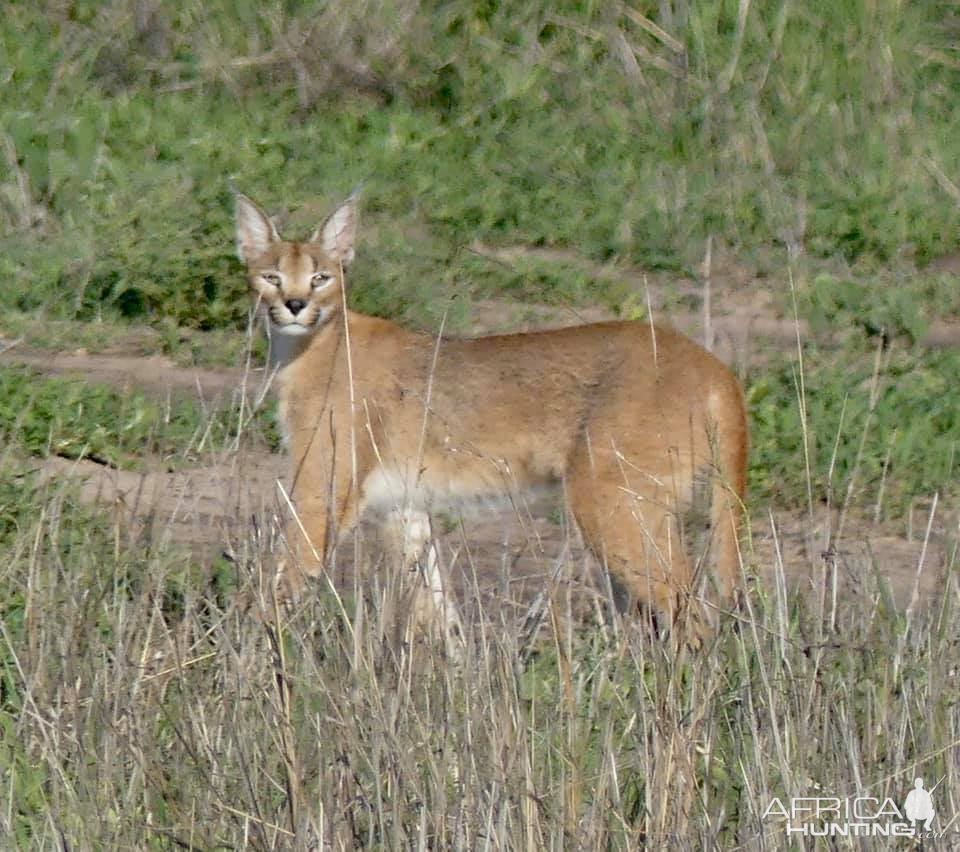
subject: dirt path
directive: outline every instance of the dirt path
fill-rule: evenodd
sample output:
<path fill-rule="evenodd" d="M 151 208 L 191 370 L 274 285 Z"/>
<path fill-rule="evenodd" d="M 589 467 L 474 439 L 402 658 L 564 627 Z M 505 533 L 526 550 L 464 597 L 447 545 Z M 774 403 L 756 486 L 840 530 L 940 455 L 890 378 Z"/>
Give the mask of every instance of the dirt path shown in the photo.
<path fill-rule="evenodd" d="M 45 475 L 57 481 L 77 481 L 82 501 L 112 508 L 132 536 L 182 547 L 192 558 L 206 562 L 225 552 L 242 559 L 254 524 L 264 530 L 274 523 L 282 503 L 277 483 L 284 481 L 285 463 L 278 455 L 240 453 L 205 467 L 175 472 L 156 469 L 139 472 L 117 471 L 89 461 L 72 461 L 56 457 L 41 462 Z M 461 519 L 448 519 L 438 541 L 443 560 L 450 568 L 466 616 L 475 618 L 480 610 L 499 619 L 521 617 L 538 591 L 547 588 L 579 613 L 605 598 L 605 583 L 577 537 L 558 522 L 557 503 L 543 500 L 531 506 L 493 509 Z M 772 589 L 779 573 L 788 585 L 814 592 L 828 588 L 826 600 L 876 591 L 876 578 L 884 578 L 900 608 L 909 605 L 916 587 L 920 600 L 932 600 L 942 588 L 946 552 L 939 538 L 927 543 L 895 536 L 883 529 L 859 524 L 832 552 L 823 552 L 827 518 L 823 515 L 812 522 L 791 512 L 753 519 L 752 550 L 748 544 L 750 571 Z M 346 541 L 339 552 L 335 583 L 342 588 L 350 587 L 354 577 L 352 539 Z M 365 528 L 360 535 L 365 542 L 376 541 L 371 528 Z M 557 561 L 565 552 L 564 569 L 557 575 Z"/>
<path fill-rule="evenodd" d="M 48 477 L 79 479 L 81 497 L 88 502 L 114 507 L 128 522 L 133 534 L 169 541 L 187 549 L 196 559 L 207 560 L 219 553 L 241 551 L 252 525 L 269 526 L 280 504 L 277 482 L 284 480 L 284 461 L 276 456 L 243 452 L 218 459 L 203 467 L 171 473 L 158 465 L 137 473 L 113 470 L 88 461 L 75 462 L 55 457 L 41 463 Z M 889 529 L 859 522 L 826 554 L 829 518 L 790 512 L 769 514 L 763 508 L 753 523 L 751 571 L 772 586 L 779 572 L 787 583 L 816 590 L 829 586 L 831 595 L 855 595 L 876 587 L 874 575 L 886 579 L 900 607 L 908 605 L 916 590 L 921 599 L 933 599 L 942 587 L 946 557 L 943 535 L 925 543 L 892 534 Z M 522 611 L 534 594 L 552 580 L 558 555 L 567 547 L 573 571 L 564 573 L 557 594 L 571 590 L 577 606 L 589 606 L 604 590 L 576 538 L 546 517 L 562 517 L 548 503 L 520 511 L 509 508 L 455 522 L 441 537 L 441 553 L 453 569 L 466 609 L 495 606 L 503 616 Z M 162 393 L 173 392 L 198 396 L 206 402 L 233 394 L 244 379 L 240 369 L 184 369 L 163 356 L 138 357 L 132 354 L 46 353 L 15 347 L 0 352 L 0 364 L 27 364 L 51 373 L 76 373 L 90 380 Z M 744 310 L 715 323 L 715 340 L 728 340 L 727 359 L 748 363 L 771 345 L 771 332 L 778 336 L 782 346 L 796 346 L 796 328 L 779 325 L 753 300 L 754 314 Z M 475 322 L 481 329 L 496 329 L 503 318 L 504 306 L 482 303 L 475 308 Z M 564 323 L 546 310 L 526 322 L 540 327 Z M 351 575 L 351 556 L 346 552 L 338 581 L 347 584 Z M 687 316 L 677 324 L 695 334 L 703 332 L 695 317 Z M 248 386 L 257 387 L 262 371 L 247 376 Z M 598 319 L 598 312 L 589 312 L 580 319 Z"/>
<path fill-rule="evenodd" d="M 12 344 L 7 350 L 0 346 L 0 365 L 20 365 L 32 367 L 53 375 L 72 374 L 82 376 L 90 382 L 114 385 L 121 388 L 135 388 L 163 393 L 170 391 L 184 392 L 205 400 L 231 393 L 241 385 L 243 374 L 240 369 L 203 369 L 178 366 L 172 359 L 162 355 L 142 355 L 118 353 L 104 354 L 93 354 L 83 351 L 53 353 Z M 256 372 L 258 379 L 263 370 Z"/>

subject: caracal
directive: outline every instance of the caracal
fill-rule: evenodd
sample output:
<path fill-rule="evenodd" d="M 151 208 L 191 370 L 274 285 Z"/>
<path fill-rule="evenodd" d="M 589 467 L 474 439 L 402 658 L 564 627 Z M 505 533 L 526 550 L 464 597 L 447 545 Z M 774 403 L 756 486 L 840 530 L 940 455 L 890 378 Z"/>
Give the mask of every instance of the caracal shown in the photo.
<path fill-rule="evenodd" d="M 291 496 L 296 515 L 286 528 L 287 555 L 281 559 L 279 580 L 286 594 L 297 593 L 304 577 L 321 573 L 337 542 L 365 512 L 378 513 L 400 528 L 406 554 L 426 563 L 426 589 L 437 607 L 451 608 L 430 542 L 429 512 L 435 507 L 558 484 L 588 548 L 608 570 L 618 599 L 646 605 L 669 624 L 702 589 L 700 567 L 685 552 L 679 519 L 697 491 L 710 499 L 711 598 L 720 603 L 731 597 L 741 573 L 738 534 L 745 488 L 748 431 L 741 384 L 723 363 L 680 333 L 645 322 L 605 322 L 550 331 L 447 340 L 409 331 L 394 323 L 347 309 L 344 273 L 353 259 L 357 227 L 356 199 L 347 199 L 304 243 L 282 239 L 271 219 L 249 197 L 236 196 L 238 255 L 245 265 L 254 298 L 265 315 L 279 385 L 279 413 L 292 461 Z"/>

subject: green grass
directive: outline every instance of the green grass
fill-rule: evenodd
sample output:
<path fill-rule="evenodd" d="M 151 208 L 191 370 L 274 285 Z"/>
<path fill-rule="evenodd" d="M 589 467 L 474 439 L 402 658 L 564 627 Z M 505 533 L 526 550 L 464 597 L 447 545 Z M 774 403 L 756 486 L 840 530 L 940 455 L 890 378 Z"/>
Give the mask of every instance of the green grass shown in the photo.
<path fill-rule="evenodd" d="M 8 450 L 15 449 L 20 453 L 42 456 L 53 454 L 72 459 L 86 458 L 116 467 L 132 467 L 147 460 L 160 461 L 169 466 L 193 463 L 206 450 L 225 448 L 237 435 L 239 413 L 229 404 L 221 404 L 206 412 L 197 401 L 178 394 L 161 400 L 138 390 L 121 391 L 109 385 L 92 383 L 79 376 L 46 377 L 37 369 L 0 367 L 0 439 Z M 244 436 L 266 449 L 278 449 L 279 441 L 270 406 L 258 411 L 252 421 L 247 411 Z"/>
<path fill-rule="evenodd" d="M 896 348 L 892 351 L 868 353 L 852 346 L 844 351 L 808 349 L 804 354 L 802 381 L 805 407 L 800 402 L 801 372 L 795 358 L 756 374 L 748 389 L 752 436 L 751 491 L 760 500 L 783 506 L 804 504 L 808 481 L 806 471 L 808 458 L 814 499 L 849 505 L 863 515 L 900 518 L 914 496 L 932 497 L 936 491 L 953 502 L 958 496 L 956 480 L 957 451 L 960 446 L 960 401 L 952 378 L 960 367 L 960 356 L 951 348 L 930 353 Z"/>
<path fill-rule="evenodd" d="M 805 246 L 811 257 L 882 264 L 907 252 L 921 262 L 960 245 L 960 213 L 950 191 L 949 166 L 960 158 L 954 95 L 958 73 L 946 57 L 956 44 L 956 25 L 944 4 L 771 4 L 751 9 L 746 28 L 739 34 L 736 3 L 703 1 L 662 22 L 671 39 L 656 39 L 627 14 L 607 13 L 600 4 L 519 4 L 507 8 L 381 0 L 358 5 L 338 24 L 354 34 L 366 19 L 384 22 L 352 43 L 353 61 L 370 66 L 369 82 L 357 92 L 306 48 L 296 52 L 297 34 L 328 21 L 312 4 L 253 4 L 232 0 L 197 7 L 170 1 L 139 17 L 128 0 L 76 5 L 68 12 L 13 3 L 0 29 L 8 83 L 0 94 L 0 119 L 7 169 L 0 190 L 0 217 L 9 235 L 0 246 L 0 305 L 57 318 L 129 317 L 205 329 L 243 324 L 242 281 L 230 242 L 231 180 L 273 209 L 294 207 L 293 230 L 309 231 L 331 203 L 362 184 L 366 235 L 352 298 L 365 310 L 427 323 L 438 295 L 517 292 L 566 301 L 620 303 L 627 295 L 602 282 L 570 288 L 567 275 L 524 276 L 492 266 L 479 272 L 464 247 L 473 241 L 571 247 L 586 257 L 681 271 L 693 269 L 710 234 L 745 252 L 775 252 L 785 244 Z M 386 34 L 397 15 L 414 15 L 396 44 Z"/>

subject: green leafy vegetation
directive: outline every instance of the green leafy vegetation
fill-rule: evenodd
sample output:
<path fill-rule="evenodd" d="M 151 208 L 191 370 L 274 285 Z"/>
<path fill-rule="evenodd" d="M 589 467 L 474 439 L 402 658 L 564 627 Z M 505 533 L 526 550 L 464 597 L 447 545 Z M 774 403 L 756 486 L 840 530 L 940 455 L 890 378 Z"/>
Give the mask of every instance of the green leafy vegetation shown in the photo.
<path fill-rule="evenodd" d="M 932 497 L 935 491 L 954 500 L 958 495 L 956 483 L 957 450 L 960 446 L 960 397 L 952 377 L 960 370 L 960 355 L 954 349 L 926 353 L 914 350 L 877 351 L 872 355 L 853 349 L 843 352 L 806 350 L 803 363 L 803 407 L 800 402 L 801 376 L 795 359 L 755 376 L 748 391 L 752 419 L 752 451 L 751 482 L 758 497 L 782 505 L 803 505 L 807 488 L 806 458 L 810 459 L 810 480 L 816 500 L 830 500 L 835 505 L 852 501 L 852 505 L 869 514 L 884 508 L 899 517 L 914 496 Z"/>
<path fill-rule="evenodd" d="M 54 454 L 73 459 L 86 458 L 117 467 L 129 467 L 148 457 L 160 458 L 173 465 L 212 448 L 222 448 L 237 431 L 237 413 L 223 407 L 205 413 L 195 400 L 175 395 L 161 401 L 138 390 L 120 391 L 110 385 L 91 383 L 78 376 L 47 377 L 33 368 L 0 368 L 0 440 L 21 452 L 39 455 Z M 265 447 L 277 448 L 278 440 L 272 415 L 258 412 L 256 421 L 250 424 L 249 437 L 259 436 Z"/>
<path fill-rule="evenodd" d="M 851 278 L 839 279 L 825 273 L 817 276 L 803 295 L 805 304 L 801 312 L 808 317 L 815 332 L 854 329 L 869 336 L 884 338 L 902 337 L 913 343 L 920 341 L 928 330 L 929 324 L 923 293 L 918 293 L 916 287 L 902 284 L 878 290 L 876 281 L 855 280 Z"/>
<path fill-rule="evenodd" d="M 960 157 L 955 95 L 958 72 L 947 58 L 957 30 L 943 3 L 759 4 L 740 27 L 733 1 L 634 9 L 575 3 L 485 5 L 384 0 L 347 4 L 213 2 L 201 5 L 113 3 L 10 4 L 0 30 L 6 84 L 0 92 L 0 127 L 7 170 L 0 182 L 0 306 L 57 318 L 125 317 L 207 329 L 243 324 L 242 283 L 229 241 L 232 180 L 274 209 L 296 205 L 290 228 L 306 232 L 336 199 L 362 184 L 366 234 L 353 297 L 365 310 L 426 321 L 433 300 L 455 288 L 476 296 L 518 291 L 517 273 L 492 264 L 481 273 L 465 248 L 475 241 L 575 248 L 585 258 L 677 270 L 692 269 L 709 234 L 749 252 L 778 252 L 778 246 L 803 245 L 812 256 L 877 264 L 908 251 L 920 261 L 960 246 L 960 218 L 948 170 Z M 628 295 L 602 282 L 570 288 L 567 275 L 534 275 L 521 286 L 539 298 L 618 305 Z"/>

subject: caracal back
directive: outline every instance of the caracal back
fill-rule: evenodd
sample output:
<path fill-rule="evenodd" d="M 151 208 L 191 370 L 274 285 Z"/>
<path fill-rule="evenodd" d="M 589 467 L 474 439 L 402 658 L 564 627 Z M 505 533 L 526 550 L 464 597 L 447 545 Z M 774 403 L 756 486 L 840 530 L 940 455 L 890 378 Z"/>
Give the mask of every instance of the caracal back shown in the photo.
<path fill-rule="evenodd" d="M 674 620 L 699 585 L 682 533 L 681 517 L 702 484 L 709 484 L 712 596 L 720 604 L 730 598 L 741 574 L 737 535 L 745 489 L 747 429 L 742 388 L 723 363 L 678 332 L 640 322 L 609 322 L 544 332 L 444 340 L 407 331 L 394 323 L 346 309 L 344 272 L 354 255 L 358 215 L 353 197 L 339 207 L 306 242 L 283 241 L 269 217 L 246 196 L 237 196 L 237 241 L 253 293 L 265 316 L 278 373 L 280 412 L 290 451 L 292 496 L 298 518 L 287 528 L 288 556 L 281 560 L 281 580 L 289 593 L 298 590 L 301 576 L 321 572 L 339 538 L 365 513 L 376 513 L 418 532 L 417 546 L 431 555 L 429 512 L 451 503 L 478 502 L 551 484 L 559 485 L 589 548 L 608 569 L 621 598 L 649 606 L 663 619 Z"/>

